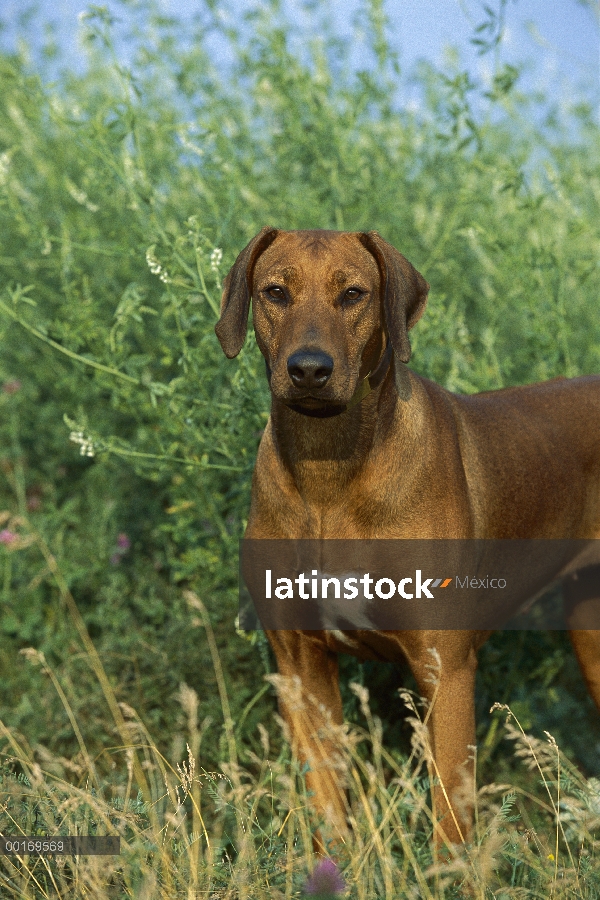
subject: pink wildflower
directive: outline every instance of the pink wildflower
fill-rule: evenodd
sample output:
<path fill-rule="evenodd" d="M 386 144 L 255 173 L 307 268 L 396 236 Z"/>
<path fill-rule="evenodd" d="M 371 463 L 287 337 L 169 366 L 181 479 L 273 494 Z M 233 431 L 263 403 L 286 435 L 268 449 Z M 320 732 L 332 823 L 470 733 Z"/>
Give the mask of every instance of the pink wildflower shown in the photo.
<path fill-rule="evenodd" d="M 15 379 L 11 381 L 5 382 L 2 386 L 2 391 L 7 394 L 13 394 L 19 391 L 21 387 L 21 382 Z"/>
<path fill-rule="evenodd" d="M 117 546 L 123 551 L 127 551 L 131 545 L 131 541 L 125 533 L 119 533 L 117 540 Z"/>
<path fill-rule="evenodd" d="M 334 900 L 335 896 L 341 894 L 347 889 L 343 878 L 335 862 L 330 859 L 324 859 L 317 864 L 312 874 L 304 886 L 304 894 L 324 900 Z"/>
<path fill-rule="evenodd" d="M 7 529 L 3 529 L 5 530 L 0 531 L 0 543 L 7 545 L 7 546 L 12 544 L 18 540 L 18 535 L 15 533 Z"/>

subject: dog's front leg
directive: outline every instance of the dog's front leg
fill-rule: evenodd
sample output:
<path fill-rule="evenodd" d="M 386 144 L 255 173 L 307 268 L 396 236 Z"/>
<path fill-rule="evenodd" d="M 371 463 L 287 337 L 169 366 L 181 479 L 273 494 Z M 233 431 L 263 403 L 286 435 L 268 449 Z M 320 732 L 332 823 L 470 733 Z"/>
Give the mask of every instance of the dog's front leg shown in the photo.
<path fill-rule="evenodd" d="M 430 773 L 436 784 L 432 793 L 432 808 L 434 820 L 434 842 L 438 849 L 444 844 L 457 844 L 469 839 L 473 812 L 475 773 L 474 757 L 475 729 L 474 691 L 477 662 L 475 650 L 467 636 L 469 632 L 445 632 L 423 638 L 422 632 L 420 652 L 410 660 L 420 694 L 430 702 L 426 717 L 431 753 L 429 760 Z"/>
<path fill-rule="evenodd" d="M 341 745 L 343 716 L 340 692 L 337 655 L 328 651 L 318 638 L 318 633 L 310 633 L 270 630 L 267 634 L 276 657 L 279 676 L 276 683 L 281 714 L 289 729 L 292 752 L 307 769 L 305 778 L 308 791 L 312 795 L 311 804 L 324 824 L 326 836 L 336 842 L 346 842 L 348 835 L 347 806 L 344 788 L 344 760 Z M 324 850 L 324 842 L 319 832 L 315 832 L 314 844 L 317 851 Z"/>

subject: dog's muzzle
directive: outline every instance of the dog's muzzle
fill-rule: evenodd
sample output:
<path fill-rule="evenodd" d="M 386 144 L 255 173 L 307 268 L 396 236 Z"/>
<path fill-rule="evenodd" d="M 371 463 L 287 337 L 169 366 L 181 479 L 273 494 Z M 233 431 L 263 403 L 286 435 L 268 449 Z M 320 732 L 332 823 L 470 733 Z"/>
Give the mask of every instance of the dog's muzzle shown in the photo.
<path fill-rule="evenodd" d="M 298 403 L 285 402 L 286 406 L 296 412 L 309 417 L 328 418 L 336 416 L 353 408 L 381 384 L 387 373 L 393 356 L 393 348 L 388 338 L 385 350 L 374 371 L 370 373 L 361 381 L 349 402 L 343 405 L 324 405 L 320 407 L 305 407 Z M 318 389 L 326 384 L 333 370 L 333 362 L 328 355 L 321 351 L 301 351 L 291 356 L 288 360 L 288 371 L 293 382 L 296 386 L 307 387 L 308 385 L 296 383 L 290 370 L 290 366 L 294 367 L 296 357 L 301 357 L 304 361 L 309 356 L 313 358 L 309 365 L 313 368 L 313 378 L 325 377 L 322 384 L 314 385 Z M 327 365 L 323 366 L 329 373 L 320 372 L 320 367 L 316 363 L 316 357 L 330 361 L 330 371 Z M 265 359 L 267 378 L 270 384 L 272 374 L 268 363 Z"/>

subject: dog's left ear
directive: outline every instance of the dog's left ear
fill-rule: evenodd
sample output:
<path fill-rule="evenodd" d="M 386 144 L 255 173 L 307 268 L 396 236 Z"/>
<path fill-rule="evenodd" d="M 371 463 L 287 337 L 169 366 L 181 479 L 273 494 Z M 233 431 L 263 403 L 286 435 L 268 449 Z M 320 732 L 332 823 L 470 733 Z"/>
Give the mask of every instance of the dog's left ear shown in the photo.
<path fill-rule="evenodd" d="M 261 230 L 240 253 L 225 279 L 221 301 L 220 318 L 215 327 L 215 331 L 225 355 L 230 359 L 238 355 L 245 341 L 250 301 L 253 269 L 259 256 L 273 241 L 279 230 L 266 225 Z"/>
<path fill-rule="evenodd" d="M 377 260 L 381 278 L 385 321 L 392 346 L 399 360 L 406 364 L 412 355 L 407 331 L 413 327 L 423 314 L 426 305 L 429 285 L 422 276 L 405 257 L 375 231 L 359 233 L 358 237 L 362 244 Z"/>

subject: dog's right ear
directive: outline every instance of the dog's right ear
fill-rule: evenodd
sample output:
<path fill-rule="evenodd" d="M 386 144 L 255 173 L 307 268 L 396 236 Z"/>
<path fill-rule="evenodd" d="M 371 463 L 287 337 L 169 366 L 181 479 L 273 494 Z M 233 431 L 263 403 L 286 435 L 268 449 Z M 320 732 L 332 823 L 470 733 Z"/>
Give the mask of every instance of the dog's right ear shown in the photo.
<path fill-rule="evenodd" d="M 278 230 L 266 225 L 261 230 L 240 253 L 225 279 L 221 301 L 220 318 L 215 327 L 215 331 L 225 355 L 230 359 L 238 355 L 245 341 L 251 293 L 252 274 L 256 262 L 261 253 L 272 243 L 278 234 Z"/>

